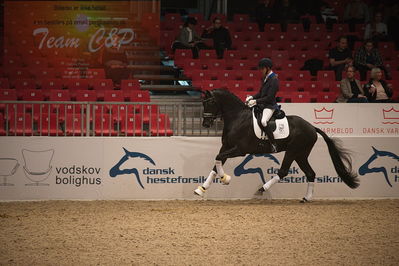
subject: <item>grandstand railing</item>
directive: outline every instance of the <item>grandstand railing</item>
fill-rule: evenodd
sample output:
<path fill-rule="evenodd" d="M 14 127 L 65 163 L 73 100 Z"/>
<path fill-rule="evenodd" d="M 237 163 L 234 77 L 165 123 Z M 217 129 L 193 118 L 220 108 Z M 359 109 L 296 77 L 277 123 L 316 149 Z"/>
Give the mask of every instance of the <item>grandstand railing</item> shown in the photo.
<path fill-rule="evenodd" d="M 212 128 L 207 129 L 202 126 L 202 115 L 203 109 L 201 103 L 164 103 L 136 102 L 132 103 L 124 102 L 86 102 L 54 101 L 0 101 L 0 136 L 7 136 L 89 136 L 162 136 L 220 136 L 223 128 L 222 121 L 217 120 Z"/>

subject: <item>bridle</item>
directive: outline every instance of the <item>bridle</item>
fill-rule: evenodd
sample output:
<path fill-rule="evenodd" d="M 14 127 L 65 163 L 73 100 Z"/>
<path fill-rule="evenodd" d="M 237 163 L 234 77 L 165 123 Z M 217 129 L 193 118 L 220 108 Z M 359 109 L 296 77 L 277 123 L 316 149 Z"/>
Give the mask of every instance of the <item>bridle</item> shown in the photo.
<path fill-rule="evenodd" d="M 205 118 L 216 119 L 218 116 L 218 114 L 216 114 L 209 112 L 204 112 L 203 114 L 203 118 Z M 206 103 L 212 101 L 215 103 L 215 99 L 212 95 L 212 97 L 210 97 L 206 99 L 203 100 L 203 103 Z"/>

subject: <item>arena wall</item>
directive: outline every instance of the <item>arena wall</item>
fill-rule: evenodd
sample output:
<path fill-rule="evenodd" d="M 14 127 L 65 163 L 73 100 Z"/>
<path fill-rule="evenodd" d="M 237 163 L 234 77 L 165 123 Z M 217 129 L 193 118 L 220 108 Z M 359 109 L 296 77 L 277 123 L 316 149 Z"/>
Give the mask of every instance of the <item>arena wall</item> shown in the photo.
<path fill-rule="evenodd" d="M 47 200 L 60 199 L 93 200 L 140 199 L 195 199 L 193 191 L 208 175 L 221 144 L 220 137 L 175 137 L 133 138 L 81 137 L 77 138 L 67 137 L 1 137 L 0 142 L 0 167 L 2 179 L 0 186 L 0 200 Z M 323 139 L 319 138 L 310 156 L 310 162 L 318 176 L 315 191 L 315 198 L 372 198 L 399 197 L 399 145 L 397 137 L 340 137 L 343 146 L 353 152 L 353 170 L 359 173 L 361 187 L 354 190 L 350 189 L 337 177 Z M 262 183 L 262 174 L 266 181 L 277 171 L 285 153 L 273 154 L 273 155 L 241 157 L 228 160 L 225 166 L 225 171 L 232 176 L 231 185 L 225 186 L 216 181 L 207 192 L 206 199 L 245 199 L 254 197 L 254 193 Z M 275 185 L 264 198 L 301 198 L 306 191 L 306 181 L 302 172 L 294 162 L 290 170 L 290 174 L 280 183 Z"/>

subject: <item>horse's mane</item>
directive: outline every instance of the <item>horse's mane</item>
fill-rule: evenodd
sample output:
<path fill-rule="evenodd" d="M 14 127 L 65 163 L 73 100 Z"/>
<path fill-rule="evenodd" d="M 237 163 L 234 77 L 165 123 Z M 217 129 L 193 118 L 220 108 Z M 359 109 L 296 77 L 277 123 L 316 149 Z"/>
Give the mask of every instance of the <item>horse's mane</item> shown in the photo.
<path fill-rule="evenodd" d="M 237 96 L 231 92 L 225 89 L 221 88 L 217 89 L 212 90 L 212 93 L 218 95 L 219 97 L 219 95 L 223 98 L 228 98 L 234 101 L 237 105 L 241 107 L 245 107 L 245 103 Z"/>
<path fill-rule="evenodd" d="M 380 156 L 384 156 L 389 157 L 393 159 L 397 159 L 395 160 L 399 161 L 399 156 L 398 156 L 395 154 L 391 152 L 385 151 L 383 151 L 377 150 L 377 155 Z"/>

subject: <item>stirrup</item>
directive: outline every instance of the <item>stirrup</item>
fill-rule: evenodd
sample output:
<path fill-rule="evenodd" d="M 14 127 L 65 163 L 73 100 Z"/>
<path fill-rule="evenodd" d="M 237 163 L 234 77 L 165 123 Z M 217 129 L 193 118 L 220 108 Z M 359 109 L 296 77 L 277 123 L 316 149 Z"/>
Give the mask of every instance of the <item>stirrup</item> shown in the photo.
<path fill-rule="evenodd" d="M 270 142 L 271 150 L 273 153 L 277 153 L 277 145 L 273 143 Z"/>

